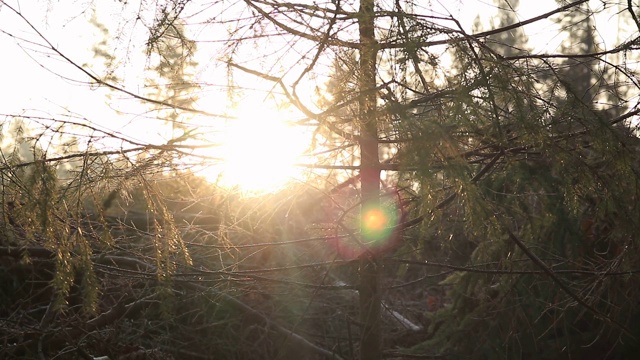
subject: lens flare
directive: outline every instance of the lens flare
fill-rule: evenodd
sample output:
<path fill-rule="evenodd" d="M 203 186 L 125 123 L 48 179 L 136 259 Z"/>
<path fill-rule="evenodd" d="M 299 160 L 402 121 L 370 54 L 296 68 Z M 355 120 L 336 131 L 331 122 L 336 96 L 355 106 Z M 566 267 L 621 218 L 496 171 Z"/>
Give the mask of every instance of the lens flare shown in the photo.
<path fill-rule="evenodd" d="M 387 241 L 394 227 L 397 223 L 398 216 L 396 206 L 387 204 L 381 204 L 376 206 L 364 206 L 362 214 L 362 231 L 363 239 L 368 246 L 376 247 Z"/>
<path fill-rule="evenodd" d="M 389 220 L 388 218 L 381 209 L 372 209 L 368 211 L 368 212 L 364 214 L 363 219 L 365 228 L 369 229 L 372 231 L 379 231 L 383 229 L 387 226 Z"/>
<path fill-rule="evenodd" d="M 361 216 L 361 237 L 360 241 L 354 241 L 348 238 L 342 239 L 336 239 L 335 244 L 339 255 L 345 259 L 353 259 L 358 258 L 366 254 L 379 254 L 384 253 L 396 247 L 399 241 L 399 233 L 396 228 L 399 223 L 401 216 L 401 210 L 397 203 L 385 203 L 367 206 L 363 206 Z"/>

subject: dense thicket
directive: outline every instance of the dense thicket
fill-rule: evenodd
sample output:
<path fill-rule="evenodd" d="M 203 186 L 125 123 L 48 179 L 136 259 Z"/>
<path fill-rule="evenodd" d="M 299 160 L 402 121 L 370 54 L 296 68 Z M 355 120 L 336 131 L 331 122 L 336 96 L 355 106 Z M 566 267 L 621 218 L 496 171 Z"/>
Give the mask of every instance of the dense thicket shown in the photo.
<path fill-rule="evenodd" d="M 0 245 L 0 357 L 63 358 L 106 356 L 113 358 L 358 358 L 362 359 L 427 357 L 483 359 L 632 358 L 637 354 L 640 259 L 638 255 L 640 144 L 637 135 L 637 76 L 634 57 L 640 28 L 634 4 L 603 1 L 557 2 L 555 7 L 524 20 L 518 1 L 496 1 L 497 13 L 490 22 L 480 13 L 472 30 L 449 9 L 420 3 L 365 0 L 303 3 L 249 0 L 242 2 L 159 1 L 120 5 L 123 25 L 129 15 L 147 26 L 148 93 L 131 92 L 122 76 L 127 58 L 117 59 L 123 49 L 102 43 L 95 48 L 97 59 L 104 60 L 105 76 L 76 65 L 95 86 L 105 86 L 113 93 L 142 101 L 170 129 L 167 141 L 153 143 L 61 117 L 44 118 L 25 114 L 7 116 L 9 142 L 2 147 L 3 224 Z M 212 160 L 194 151 L 208 141 L 201 116 L 216 117 L 199 109 L 198 97 L 222 86 L 231 101 L 262 86 L 269 88 L 270 99 L 298 110 L 305 117 L 296 123 L 313 129 L 313 160 L 306 183 L 260 197 L 218 187 L 193 174 L 190 167 Z M 554 30 L 548 36 L 565 38 L 551 52 L 541 52 L 526 30 L 541 23 Z M 604 17 L 624 24 L 617 36 L 605 38 L 598 26 Z M 198 72 L 218 64 L 228 74 L 224 81 L 198 78 Z M 224 44 L 204 68 L 196 55 L 211 43 Z M 43 48 L 67 62 L 73 61 L 38 32 Z M 52 150 L 40 144 L 53 133 L 64 138 Z M 22 17 L 21 10 L 2 0 L 3 10 Z M 110 40 L 117 41 L 131 28 L 124 24 Z M 100 142 L 105 138 L 118 140 L 118 145 Z"/>

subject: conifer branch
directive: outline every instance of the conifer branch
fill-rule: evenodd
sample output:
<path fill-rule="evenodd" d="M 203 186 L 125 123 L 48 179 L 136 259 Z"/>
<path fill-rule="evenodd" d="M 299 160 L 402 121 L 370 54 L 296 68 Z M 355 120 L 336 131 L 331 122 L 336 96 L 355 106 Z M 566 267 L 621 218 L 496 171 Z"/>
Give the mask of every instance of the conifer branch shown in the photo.
<path fill-rule="evenodd" d="M 597 317 L 615 325 L 619 328 L 632 339 L 635 340 L 632 330 L 625 325 L 609 316 L 604 314 L 588 303 L 582 298 L 568 287 L 555 273 L 551 268 L 550 268 L 536 255 L 509 229 L 503 225 L 509 237 L 524 253 L 531 261 L 543 270 L 554 283 L 575 301 Z"/>

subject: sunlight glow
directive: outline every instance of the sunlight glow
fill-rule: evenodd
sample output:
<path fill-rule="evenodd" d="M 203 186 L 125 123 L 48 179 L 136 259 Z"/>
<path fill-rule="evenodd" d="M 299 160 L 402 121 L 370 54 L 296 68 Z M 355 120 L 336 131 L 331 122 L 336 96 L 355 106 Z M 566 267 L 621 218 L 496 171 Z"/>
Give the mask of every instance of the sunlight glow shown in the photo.
<path fill-rule="evenodd" d="M 364 224 L 366 228 L 372 231 L 378 231 L 382 230 L 386 227 L 389 220 L 382 210 L 378 208 L 375 208 L 370 210 L 364 214 Z"/>
<path fill-rule="evenodd" d="M 362 233 L 365 240 L 375 247 L 384 245 L 386 241 L 390 240 L 390 236 L 393 230 L 393 227 L 397 225 L 399 219 L 398 214 L 398 209 L 395 204 L 381 204 L 373 207 L 365 206 L 362 215 Z"/>
<path fill-rule="evenodd" d="M 310 137 L 303 129 L 289 125 L 284 119 L 285 114 L 259 106 L 244 103 L 235 120 L 228 121 L 223 131 L 222 143 L 220 149 L 220 154 L 223 159 L 220 172 L 213 180 L 226 188 L 237 188 L 241 191 L 257 194 L 272 192 L 282 188 L 289 182 L 302 176 L 302 171 L 294 166 L 298 162 L 309 145 Z"/>

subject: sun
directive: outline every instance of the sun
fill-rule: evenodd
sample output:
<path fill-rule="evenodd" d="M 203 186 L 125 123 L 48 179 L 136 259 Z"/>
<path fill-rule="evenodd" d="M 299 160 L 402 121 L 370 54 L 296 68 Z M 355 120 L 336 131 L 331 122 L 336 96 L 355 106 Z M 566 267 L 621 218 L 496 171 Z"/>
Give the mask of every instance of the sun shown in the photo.
<path fill-rule="evenodd" d="M 236 118 L 227 121 L 221 133 L 220 146 L 217 150 L 222 160 L 215 176 L 215 182 L 226 188 L 236 188 L 246 193 L 259 194 L 267 193 L 279 190 L 291 182 L 301 178 L 303 171 L 295 164 L 300 162 L 310 143 L 311 135 L 303 128 L 293 125 L 285 120 L 286 114 L 260 105 L 254 105 L 245 103 L 238 109 Z"/>

